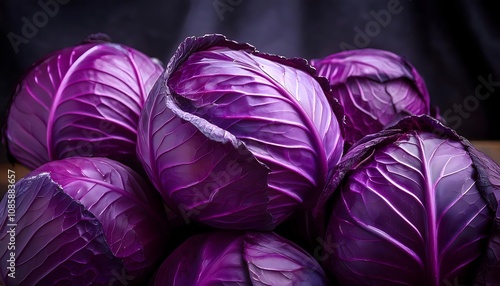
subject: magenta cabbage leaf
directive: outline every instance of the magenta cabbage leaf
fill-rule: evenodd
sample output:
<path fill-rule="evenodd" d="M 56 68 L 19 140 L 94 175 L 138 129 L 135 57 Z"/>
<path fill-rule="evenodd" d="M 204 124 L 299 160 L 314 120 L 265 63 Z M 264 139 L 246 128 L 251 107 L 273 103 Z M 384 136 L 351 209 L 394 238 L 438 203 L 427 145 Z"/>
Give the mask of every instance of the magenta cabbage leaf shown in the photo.
<path fill-rule="evenodd" d="M 124 45 L 100 41 L 96 41 L 66 48 L 52 53 L 34 65 L 25 75 L 18 85 L 9 109 L 5 134 L 5 139 L 9 151 L 16 160 L 30 169 L 34 169 L 47 162 L 73 156 L 93 156 L 109 157 L 131 165 L 137 159 L 135 154 L 138 118 L 148 93 L 163 70 L 162 66 L 139 51 Z"/>
<path fill-rule="evenodd" d="M 339 164 L 326 191 L 326 195 L 322 197 L 316 215 L 321 218 L 321 212 L 325 212 L 328 219 L 324 240 L 335 246 L 325 251 L 325 266 L 342 285 L 455 285 L 495 285 L 500 279 L 500 217 L 498 209 L 500 198 L 500 167 L 488 157 L 478 151 L 465 139 L 429 116 L 412 116 L 402 120 L 392 128 L 366 137 L 354 145 Z"/>
<path fill-rule="evenodd" d="M 124 266 L 122 261 L 114 256 L 108 245 L 102 225 L 99 220 L 80 203 L 64 192 L 60 185 L 52 181 L 46 172 L 35 176 L 29 176 L 16 183 L 13 198 L 6 194 L 0 204 L 0 280 L 2 285 L 116 285 L 111 282 L 116 281 L 115 275 L 123 273 Z M 8 215 L 11 209 L 15 210 L 14 216 Z"/>
<path fill-rule="evenodd" d="M 73 157 L 47 163 L 36 169 L 15 184 L 15 191 L 5 195 L 0 206 L 2 236 L 0 236 L 2 249 L 0 253 L 5 259 L 1 262 L 6 264 L 11 250 L 15 253 L 15 279 L 10 279 L 8 269 L 2 264 L 1 277 L 7 285 L 117 285 L 124 282 L 141 284 L 146 281 L 161 261 L 167 250 L 169 236 L 168 221 L 160 196 L 140 176 L 127 166 L 107 158 L 91 157 Z M 13 226 L 15 234 L 13 249 L 8 244 L 12 241 L 9 232 Z M 14 210 L 15 216 L 8 215 Z"/>
<path fill-rule="evenodd" d="M 431 115 L 430 98 L 423 79 L 412 64 L 404 58 L 391 52 L 383 50 L 366 48 L 335 53 L 324 58 L 311 60 L 311 64 L 318 70 L 318 74 L 327 78 L 332 88 L 332 95 L 343 105 L 346 118 L 346 130 L 345 139 L 347 148 L 364 136 L 381 130 L 388 127 L 404 117 L 410 115 L 429 115 L 438 116 L 437 111 Z"/>
<path fill-rule="evenodd" d="M 235 232 L 220 231 L 201 234 L 189 238 L 170 254 L 157 271 L 152 284 L 157 285 L 243 285 L 328 285 L 326 276 L 319 264 L 314 258 L 295 244 L 272 232 Z"/>
<path fill-rule="evenodd" d="M 112 253 L 117 257 L 123 260 L 127 274 L 133 277 L 139 277 L 147 273 L 159 260 L 166 251 L 168 232 L 167 227 L 168 223 L 161 199 L 148 183 L 129 167 L 107 158 L 91 157 L 72 157 L 61 160 L 49 162 L 34 170 L 31 174 L 49 173 L 53 181 L 60 185 L 65 193 L 80 203 L 97 218 L 102 226 L 107 242 Z"/>
<path fill-rule="evenodd" d="M 194 219 L 212 226 L 234 229 L 252 229 L 271 230 L 298 208 L 314 202 L 323 187 L 329 172 L 341 158 L 343 147 L 342 127 L 340 123 L 341 110 L 335 100 L 329 101 L 325 94 L 329 92 L 327 81 L 314 75 L 314 70 L 302 59 L 290 59 L 259 53 L 251 46 L 230 41 L 220 35 L 209 35 L 202 37 L 188 38 L 181 44 L 169 63 L 165 73 L 158 81 L 149 96 L 141 116 L 139 126 L 138 155 L 148 175 L 170 208 L 180 211 L 186 220 Z"/>

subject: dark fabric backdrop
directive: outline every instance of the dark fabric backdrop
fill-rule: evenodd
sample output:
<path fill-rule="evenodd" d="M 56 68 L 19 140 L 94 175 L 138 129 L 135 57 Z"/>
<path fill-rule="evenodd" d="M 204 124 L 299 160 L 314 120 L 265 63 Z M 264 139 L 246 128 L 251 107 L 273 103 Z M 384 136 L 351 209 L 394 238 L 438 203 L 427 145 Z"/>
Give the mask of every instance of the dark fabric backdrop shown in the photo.
<path fill-rule="evenodd" d="M 2 125 L 9 99 L 20 76 L 39 58 L 52 51 L 76 44 L 89 34 L 97 32 L 107 33 L 114 41 L 131 46 L 151 56 L 166 61 L 184 37 L 209 33 L 221 33 L 234 40 L 251 43 L 263 52 L 275 53 L 290 57 L 318 58 L 339 51 L 344 47 L 357 48 L 369 47 L 389 50 L 406 57 L 422 75 L 431 94 L 432 104 L 437 105 L 453 127 L 462 135 L 472 140 L 485 139 L 500 139 L 500 132 L 497 124 L 500 114 L 500 13 L 492 1 L 471 1 L 461 0 L 448 4 L 443 1 L 386 0 L 382 1 L 336 1 L 276 0 L 272 1 L 228 0 L 115 1 L 105 0 L 43 0 L 37 1 L 1 0 L 1 57 L 0 97 Z M 16 36 L 24 38 L 23 42 L 11 43 Z M 35 30 L 28 30 L 27 22 L 35 25 Z"/>

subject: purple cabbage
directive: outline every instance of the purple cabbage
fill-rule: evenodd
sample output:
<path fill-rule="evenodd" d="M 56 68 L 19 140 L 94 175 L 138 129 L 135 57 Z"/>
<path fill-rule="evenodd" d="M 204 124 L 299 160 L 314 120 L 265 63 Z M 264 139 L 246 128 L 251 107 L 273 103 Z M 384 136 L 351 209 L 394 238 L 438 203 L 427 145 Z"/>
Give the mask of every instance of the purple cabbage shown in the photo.
<path fill-rule="evenodd" d="M 343 151 L 343 140 L 340 122 L 341 110 L 335 100 L 329 101 L 326 95 L 329 91 L 327 80 L 314 77 L 314 70 L 302 59 L 289 59 L 257 52 L 252 46 L 231 41 L 220 35 L 209 35 L 202 37 L 187 38 L 179 47 L 150 94 L 140 118 L 137 152 L 147 174 L 162 196 L 169 207 L 178 211 L 186 221 L 193 219 L 211 226 L 233 229 L 271 230 L 290 215 L 297 208 L 313 204 L 323 186 L 330 171 L 340 159 Z"/>
<path fill-rule="evenodd" d="M 6 276 L 5 258 L 0 261 L 2 277 L 7 284 L 24 285 L 88 285 L 92 282 L 98 285 L 116 285 L 111 282 L 127 281 L 127 283 L 142 281 L 152 273 L 166 253 L 168 240 L 167 217 L 160 198 L 139 175 L 127 166 L 107 158 L 98 158 L 72 157 L 47 163 L 33 171 L 16 184 L 16 259 L 16 279 L 11 281 Z M 6 231 L 9 227 L 6 214 L 7 210 L 7 196 L 5 196 L 0 206 L 2 234 L 0 245 L 3 259 L 10 254 L 5 245 L 8 241 Z"/>
<path fill-rule="evenodd" d="M 183 286 L 188 285 L 313 285 L 317 286 L 328 285 L 326 276 L 321 267 L 314 258 L 292 242 L 272 232 L 237 232 L 219 231 L 200 234 L 189 238 L 170 254 L 157 271 L 152 284 L 159 285 Z"/>
<path fill-rule="evenodd" d="M 324 58 L 311 60 L 311 64 L 316 68 L 319 75 L 325 77 L 329 80 L 332 90 L 332 94 L 341 104 L 344 108 L 346 123 L 345 143 L 346 149 L 367 134 L 375 133 L 394 124 L 400 119 L 409 115 L 431 115 L 438 117 L 437 110 L 433 110 L 431 114 L 430 98 L 423 79 L 411 63 L 402 57 L 389 51 L 367 48 L 334 53 Z"/>
<path fill-rule="evenodd" d="M 389 129 L 367 136 L 352 146 L 336 169 L 315 213 L 317 218 L 327 215 L 327 227 L 322 241 L 328 241 L 330 247 L 324 250 L 325 266 L 342 285 L 453 285 L 496 285 L 500 279 L 500 214 L 498 206 L 500 199 L 500 167 L 490 158 L 475 149 L 467 140 L 429 116 L 413 116 L 404 119 Z"/>
<path fill-rule="evenodd" d="M 112 254 L 106 241 L 102 226 L 97 218 L 82 205 L 65 193 L 60 186 L 51 180 L 47 173 L 23 179 L 16 184 L 15 206 L 15 221 L 9 221 L 7 214 L 7 194 L 3 199 L 0 207 L 1 229 L 0 238 L 0 278 L 3 285 L 88 285 L 92 283 L 99 285 L 107 285 L 113 278 L 113 273 L 122 273 L 123 263 Z M 10 233 L 14 234 L 14 239 L 9 247 Z M 11 253 L 15 254 L 14 259 L 10 259 Z M 12 265 L 7 259 L 13 260 Z M 16 223 L 15 227 L 9 224 Z"/>
<path fill-rule="evenodd" d="M 19 83 L 8 112 L 5 134 L 5 138 L 10 154 L 18 161 L 30 169 L 34 169 L 50 161 L 75 156 L 107 157 L 133 165 L 136 161 L 136 151 L 137 124 L 140 112 L 150 90 L 163 70 L 162 66 L 142 53 L 128 46 L 103 41 L 98 38 L 85 43 L 53 52 L 32 66 Z"/>

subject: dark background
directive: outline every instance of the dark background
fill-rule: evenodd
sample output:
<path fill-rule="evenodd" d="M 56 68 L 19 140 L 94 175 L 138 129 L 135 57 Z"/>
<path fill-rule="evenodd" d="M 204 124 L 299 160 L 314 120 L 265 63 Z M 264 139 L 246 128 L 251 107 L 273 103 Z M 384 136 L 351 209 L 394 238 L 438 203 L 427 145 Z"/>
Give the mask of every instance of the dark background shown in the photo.
<path fill-rule="evenodd" d="M 342 43 L 358 48 L 370 47 L 388 50 L 406 57 L 417 69 L 425 80 L 431 96 L 432 104 L 438 106 L 458 133 L 471 140 L 500 140 L 500 132 L 496 123 L 500 117 L 500 14 L 493 1 L 455 1 L 451 5 L 441 1 L 386 0 L 382 1 L 317 1 L 295 0 L 272 1 L 240 0 L 204 0 L 138 1 L 46 0 L 36 1 L 0 0 L 1 53 L 0 100 L 0 124 L 4 124 L 9 99 L 20 77 L 34 62 L 48 53 L 78 43 L 89 34 L 97 32 L 107 33 L 114 42 L 125 44 L 166 62 L 177 46 L 185 37 L 210 33 L 221 33 L 234 40 L 251 43 L 261 51 L 290 57 L 319 58 L 341 50 Z M 478 99 L 476 92 L 477 87 L 484 94 L 490 91 L 490 97 Z M 27 22 L 33 24 L 35 29 L 29 30 Z M 485 87 L 484 80 L 492 82 Z M 24 42 L 15 42 L 22 37 Z"/>

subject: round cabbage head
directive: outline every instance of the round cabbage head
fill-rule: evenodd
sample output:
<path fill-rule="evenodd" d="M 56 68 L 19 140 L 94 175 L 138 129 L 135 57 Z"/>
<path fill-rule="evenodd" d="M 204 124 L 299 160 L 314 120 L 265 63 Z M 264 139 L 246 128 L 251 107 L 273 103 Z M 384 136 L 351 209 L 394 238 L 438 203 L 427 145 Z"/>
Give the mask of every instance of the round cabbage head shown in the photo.
<path fill-rule="evenodd" d="M 342 127 L 340 123 L 341 109 L 335 101 L 329 101 L 326 95 L 329 91 L 328 83 L 314 75 L 314 70 L 302 59 L 289 59 L 257 52 L 252 46 L 228 40 L 220 35 L 209 35 L 202 37 L 188 38 L 181 44 L 150 94 L 141 115 L 139 126 L 138 155 L 149 177 L 161 194 L 169 207 L 178 211 L 186 221 L 195 220 L 212 226 L 230 229 L 248 229 L 271 230 L 290 215 L 296 208 L 312 205 L 325 183 L 330 171 L 340 159 L 343 151 Z"/>
<path fill-rule="evenodd" d="M 498 206 L 500 199 L 500 168 L 493 160 L 477 150 L 468 141 L 429 116 L 412 116 L 404 119 L 389 129 L 366 137 L 352 147 L 338 166 L 327 189 L 330 195 L 318 212 L 324 212 L 327 218 L 326 230 L 322 241 L 327 241 L 330 247 L 325 247 L 323 253 L 325 268 L 343 285 L 494 285 L 500 281 L 500 214 Z"/>
<path fill-rule="evenodd" d="M 139 175 L 125 165 L 106 158 L 73 157 L 48 163 L 36 169 L 15 184 L 13 191 L 6 194 L 0 204 L 0 260 L 2 285 L 118 285 L 114 282 L 123 281 L 134 283 L 144 281 L 152 273 L 167 251 L 168 234 L 166 213 L 159 197 Z M 14 280 L 9 274 L 11 252 L 15 252 Z"/>
<path fill-rule="evenodd" d="M 48 162 L 74 156 L 97 157 L 108 157 L 130 165 L 135 168 L 140 166 L 136 159 L 137 124 L 140 112 L 150 90 L 163 70 L 162 66 L 144 54 L 128 46 L 104 41 L 97 37 L 89 37 L 93 40 L 56 51 L 48 55 L 32 66 L 20 81 L 14 94 L 8 113 L 5 131 L 5 141 L 12 157 L 30 169 L 34 169 Z"/>

